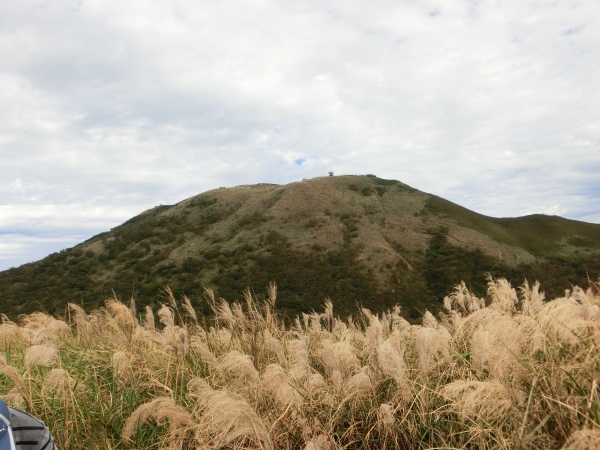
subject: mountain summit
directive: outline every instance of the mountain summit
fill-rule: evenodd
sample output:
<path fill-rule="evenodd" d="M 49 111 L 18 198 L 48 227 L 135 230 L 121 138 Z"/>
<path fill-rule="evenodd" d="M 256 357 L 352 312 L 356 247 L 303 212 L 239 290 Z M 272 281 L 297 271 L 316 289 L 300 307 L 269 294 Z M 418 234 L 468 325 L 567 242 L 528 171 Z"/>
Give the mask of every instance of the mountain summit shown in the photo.
<path fill-rule="evenodd" d="M 357 304 L 379 311 L 400 304 L 406 317 L 419 317 L 424 309 L 436 310 L 444 296 L 462 280 L 482 296 L 486 288 L 486 273 L 511 278 L 516 282 L 539 279 L 543 288 L 555 295 L 567 284 L 585 284 L 587 275 L 597 278 L 600 272 L 600 225 L 569 220 L 555 216 L 536 215 L 501 219 L 484 216 L 394 180 L 386 180 L 371 176 L 338 176 L 316 178 L 284 185 L 262 184 L 213 189 L 173 205 L 154 207 L 106 233 L 102 233 L 77 246 L 32 263 L 0 273 L 0 303 L 5 314 L 14 315 L 43 308 L 52 313 L 63 311 L 67 301 L 93 308 L 114 295 L 124 298 L 134 296 L 139 305 L 152 305 L 164 300 L 164 287 L 169 286 L 176 295 L 187 295 L 197 309 L 205 307 L 202 298 L 204 286 L 214 288 L 220 296 L 233 301 L 247 286 L 260 296 L 271 279 L 279 286 L 278 305 L 280 311 L 294 314 L 320 307 L 326 297 L 333 299 L 339 314 L 355 312 Z"/>

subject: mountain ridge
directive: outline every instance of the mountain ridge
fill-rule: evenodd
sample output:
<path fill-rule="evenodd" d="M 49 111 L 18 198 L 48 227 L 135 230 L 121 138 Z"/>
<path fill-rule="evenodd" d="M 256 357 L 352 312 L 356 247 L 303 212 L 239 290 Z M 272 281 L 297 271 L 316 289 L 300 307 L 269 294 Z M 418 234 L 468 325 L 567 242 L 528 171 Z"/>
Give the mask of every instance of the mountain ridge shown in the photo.
<path fill-rule="evenodd" d="M 485 289 L 485 272 L 491 272 L 494 276 L 542 278 L 542 287 L 551 290 L 566 283 L 581 284 L 588 271 L 593 279 L 600 275 L 600 225 L 538 214 L 515 218 L 495 218 L 482 215 L 437 196 L 417 190 L 399 181 L 367 176 L 318 177 L 281 186 L 265 183 L 209 190 L 172 205 L 161 205 L 147 210 L 107 232 L 99 234 L 72 248 L 27 265 L 0 273 L 0 299 L 7 314 L 13 315 L 41 307 L 51 312 L 60 314 L 68 300 L 92 309 L 114 293 L 122 297 L 134 295 L 140 305 L 154 305 L 161 300 L 161 289 L 168 285 L 178 294 L 188 295 L 196 308 L 205 308 L 202 299 L 203 286 L 211 286 L 230 301 L 248 286 L 260 293 L 271 279 L 280 285 L 280 306 L 284 312 L 292 314 L 318 307 L 327 296 L 339 301 L 341 314 L 355 311 L 357 303 L 379 311 L 401 303 L 407 315 L 427 309 L 435 310 L 454 284 L 464 279 L 479 293 Z"/>

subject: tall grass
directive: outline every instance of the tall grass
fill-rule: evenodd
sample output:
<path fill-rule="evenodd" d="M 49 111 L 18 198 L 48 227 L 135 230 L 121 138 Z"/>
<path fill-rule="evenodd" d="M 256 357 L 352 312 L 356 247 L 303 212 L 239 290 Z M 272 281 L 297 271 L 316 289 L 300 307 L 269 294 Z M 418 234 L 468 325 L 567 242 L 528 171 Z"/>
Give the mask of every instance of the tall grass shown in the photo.
<path fill-rule="evenodd" d="M 516 292 L 505 279 L 490 280 L 487 299 L 476 298 L 462 283 L 444 300 L 445 313 L 436 318 L 426 311 L 421 326 L 409 325 L 397 308 L 379 315 L 364 309 L 355 318 L 339 319 L 330 300 L 326 302 L 322 313 L 304 314 L 287 327 L 275 312 L 276 286 L 271 284 L 267 301 L 259 303 L 248 290 L 244 303 L 228 303 L 207 290 L 205 296 L 215 316 L 198 317 L 186 297 L 177 302 L 171 293 L 161 310 L 137 313 L 133 301 L 128 305 L 111 298 L 104 308 L 88 314 L 73 304 L 67 317 L 60 320 L 38 312 L 21 317 L 18 325 L 4 317 L 0 330 L 0 394 L 8 403 L 34 413 L 50 427 L 61 449 L 167 448 L 300 449 L 473 448 L 576 449 L 600 447 L 598 384 L 600 377 L 600 286 L 592 282 L 587 290 L 576 287 L 562 297 L 547 302 L 536 283 L 532 288 L 526 283 Z"/>

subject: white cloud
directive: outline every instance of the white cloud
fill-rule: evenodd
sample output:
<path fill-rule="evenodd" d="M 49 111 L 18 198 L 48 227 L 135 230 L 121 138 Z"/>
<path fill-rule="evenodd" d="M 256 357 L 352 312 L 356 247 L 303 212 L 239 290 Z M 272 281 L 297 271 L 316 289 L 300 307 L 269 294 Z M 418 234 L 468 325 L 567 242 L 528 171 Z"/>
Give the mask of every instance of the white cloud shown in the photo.
<path fill-rule="evenodd" d="M 50 254 L 73 246 L 85 239 L 84 235 L 46 235 L 34 236 L 22 234 L 10 234 L 0 234 L 0 266 L 3 270 L 38 260 Z"/>
<path fill-rule="evenodd" d="M 107 229 L 156 204 L 176 201 L 214 187 L 266 181 L 284 183 L 330 170 L 340 173 L 368 173 L 398 179 L 488 215 L 507 216 L 543 212 L 600 222 L 600 125 L 600 3 L 563 0 L 551 4 L 534 2 L 392 1 L 213 2 L 203 1 L 21 1 L 0 4 L 0 204 L 0 230 L 27 233 L 42 230 L 88 235 L 93 230 Z"/>

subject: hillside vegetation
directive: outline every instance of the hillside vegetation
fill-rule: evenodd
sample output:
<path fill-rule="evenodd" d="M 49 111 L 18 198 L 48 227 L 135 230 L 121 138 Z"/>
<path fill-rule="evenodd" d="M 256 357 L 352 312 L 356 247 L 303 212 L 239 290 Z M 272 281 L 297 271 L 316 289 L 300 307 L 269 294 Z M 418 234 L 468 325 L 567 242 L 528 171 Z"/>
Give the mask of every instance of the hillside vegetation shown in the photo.
<path fill-rule="evenodd" d="M 560 297 L 567 286 L 584 284 L 588 275 L 594 279 L 600 274 L 600 225 L 540 215 L 508 219 L 486 217 L 393 180 L 362 176 L 321 177 L 286 185 L 254 185 L 208 191 L 174 205 L 156 207 L 73 248 L 52 255 L 40 261 L 0 273 L 0 302 L 3 312 L 14 319 L 18 314 L 42 310 L 65 315 L 67 302 L 74 302 L 89 310 L 100 307 L 106 298 L 116 295 L 122 298 L 134 297 L 139 305 L 157 307 L 168 284 L 176 295 L 186 294 L 195 308 L 211 313 L 201 299 L 204 286 L 214 289 L 218 297 L 236 299 L 247 286 L 261 299 L 265 298 L 264 287 L 271 280 L 278 281 L 280 311 L 290 317 L 319 307 L 327 297 L 333 299 L 340 314 L 349 315 L 360 305 L 379 312 L 400 304 L 406 319 L 416 321 L 426 309 L 436 313 L 446 292 L 462 280 L 480 297 L 486 290 L 485 273 L 520 283 L 525 279 L 538 279 L 547 294 Z"/>
<path fill-rule="evenodd" d="M 319 311 L 301 315 L 287 326 L 277 312 L 277 287 L 272 283 L 263 302 L 245 290 L 242 303 L 216 300 L 213 290 L 204 292 L 211 317 L 196 313 L 187 297 L 177 301 L 169 290 L 166 304 L 155 310 L 147 306 L 142 314 L 113 298 L 103 308 L 89 313 L 72 303 L 67 317 L 60 319 L 38 312 L 21 316 L 17 325 L 4 316 L 0 331 L 0 396 L 10 404 L 38 416 L 51 428 L 59 448 L 68 449 L 296 449 L 315 450 L 460 448 L 473 449 L 600 449 L 598 378 L 600 371 L 600 285 L 592 283 L 587 291 L 577 287 L 548 302 L 537 285 L 524 284 L 517 292 L 505 279 L 487 280 L 487 298 L 478 298 L 461 283 L 444 300 L 444 311 L 437 318 L 426 312 L 420 325 L 409 325 L 397 307 L 379 315 L 364 309 L 348 320 L 339 319 L 330 301 Z"/>

